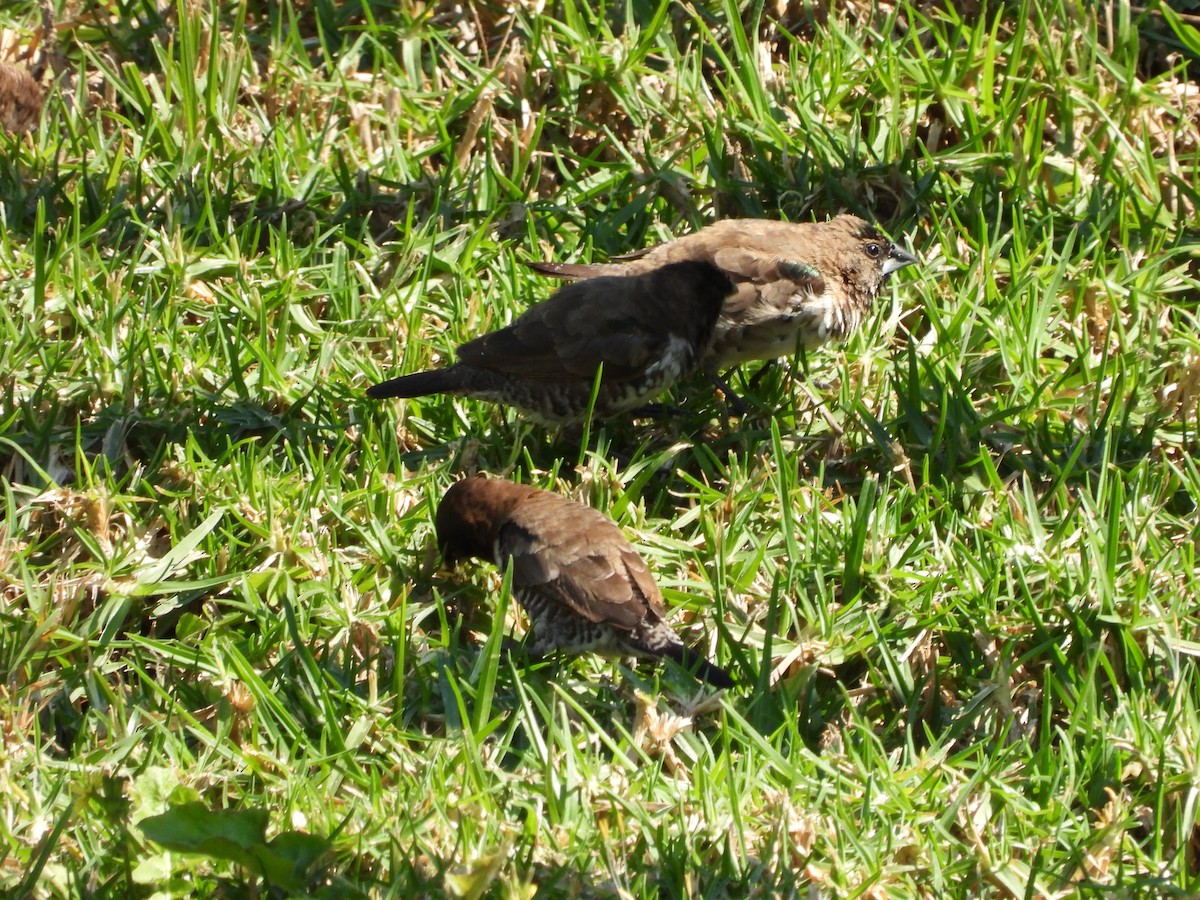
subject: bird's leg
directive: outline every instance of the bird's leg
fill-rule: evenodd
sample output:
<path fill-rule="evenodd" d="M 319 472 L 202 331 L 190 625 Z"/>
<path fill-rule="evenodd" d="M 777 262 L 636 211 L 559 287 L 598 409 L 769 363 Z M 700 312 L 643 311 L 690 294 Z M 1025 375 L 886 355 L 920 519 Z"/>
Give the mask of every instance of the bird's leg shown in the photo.
<path fill-rule="evenodd" d="M 526 671 L 533 671 L 547 669 L 551 675 L 557 671 L 562 663 L 563 659 L 552 640 L 540 638 L 534 626 L 531 631 L 527 632 L 523 642 L 513 642 L 520 655 L 521 667 Z"/>
<path fill-rule="evenodd" d="M 714 370 L 705 368 L 704 374 L 715 387 L 722 392 L 729 406 L 738 417 L 746 416 L 750 410 L 745 401 L 737 394 L 723 377 Z"/>
<path fill-rule="evenodd" d="M 840 438 L 844 434 L 844 430 L 840 423 L 833 417 L 825 403 L 816 397 L 804 382 L 800 382 L 800 387 L 807 395 L 814 407 L 820 414 L 827 424 L 836 438 Z"/>
<path fill-rule="evenodd" d="M 531 621 L 523 645 L 524 653 L 531 664 L 540 661 L 557 648 L 554 643 L 548 636 L 540 635 L 536 625 Z"/>
<path fill-rule="evenodd" d="M 753 390 L 768 372 L 777 365 L 777 361 L 773 359 L 765 362 L 755 373 L 749 380 L 747 384 L 748 389 Z"/>
<path fill-rule="evenodd" d="M 500 648 L 502 652 L 514 657 L 527 655 L 523 641 L 516 640 L 506 634 L 501 639 L 501 643 Z"/>
<path fill-rule="evenodd" d="M 799 384 L 806 382 L 810 383 L 821 392 L 828 392 L 832 386 L 830 382 L 812 377 L 807 364 L 809 358 L 802 346 L 792 358 L 788 371 L 794 381 Z M 772 360 L 762 367 L 754 377 L 754 381 L 767 370 L 768 366 L 773 365 L 776 361 Z"/>
<path fill-rule="evenodd" d="M 527 632 L 523 638 L 518 639 L 505 635 L 501 640 L 501 651 L 507 655 L 519 668 L 526 669 L 538 666 L 550 658 L 548 651 L 552 649 L 545 642 L 538 639 L 535 631 Z"/>

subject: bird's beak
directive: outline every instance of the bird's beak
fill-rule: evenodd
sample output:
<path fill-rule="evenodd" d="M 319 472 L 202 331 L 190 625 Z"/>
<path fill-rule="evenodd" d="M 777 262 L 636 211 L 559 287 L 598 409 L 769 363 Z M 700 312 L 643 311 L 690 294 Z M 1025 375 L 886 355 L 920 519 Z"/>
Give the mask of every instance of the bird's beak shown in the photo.
<path fill-rule="evenodd" d="M 897 245 L 893 244 L 889 254 L 882 264 L 882 273 L 884 277 L 906 266 L 918 263 L 917 258 L 913 255 L 904 250 Z"/>

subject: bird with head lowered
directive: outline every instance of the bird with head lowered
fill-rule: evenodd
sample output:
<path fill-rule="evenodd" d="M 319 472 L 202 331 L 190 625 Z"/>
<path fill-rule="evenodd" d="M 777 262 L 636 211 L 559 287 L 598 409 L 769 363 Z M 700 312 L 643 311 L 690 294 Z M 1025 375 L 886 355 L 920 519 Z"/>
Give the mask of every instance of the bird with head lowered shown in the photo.
<path fill-rule="evenodd" d="M 734 686 L 733 676 L 684 644 L 666 622 L 666 612 L 660 591 L 647 566 L 611 519 L 594 509 L 543 490 L 506 481 L 475 476 L 456 483 L 445 494 L 436 513 L 437 540 L 447 566 L 468 558 L 482 558 L 512 572 L 512 593 L 528 615 L 531 632 L 525 647 L 532 658 L 554 651 L 572 654 L 594 652 L 603 655 L 672 659 L 701 680 L 721 689 Z"/>

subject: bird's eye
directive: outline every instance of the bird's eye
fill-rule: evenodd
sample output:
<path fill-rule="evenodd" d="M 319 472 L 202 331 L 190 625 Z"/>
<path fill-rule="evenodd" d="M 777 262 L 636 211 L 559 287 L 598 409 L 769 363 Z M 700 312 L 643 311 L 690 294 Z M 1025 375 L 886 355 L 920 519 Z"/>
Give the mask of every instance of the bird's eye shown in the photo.
<path fill-rule="evenodd" d="M 882 249 L 878 243 L 869 243 L 865 245 L 865 251 L 870 258 L 877 259 L 881 255 Z"/>

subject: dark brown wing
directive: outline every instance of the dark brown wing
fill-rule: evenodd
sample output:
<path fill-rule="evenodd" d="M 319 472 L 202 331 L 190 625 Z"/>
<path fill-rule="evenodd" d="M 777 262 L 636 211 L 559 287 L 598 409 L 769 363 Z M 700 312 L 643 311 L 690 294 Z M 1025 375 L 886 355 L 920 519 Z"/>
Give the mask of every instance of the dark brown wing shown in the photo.
<path fill-rule="evenodd" d="M 796 294 L 805 293 L 815 297 L 825 293 L 825 282 L 815 267 L 796 260 L 784 259 L 754 250 L 733 247 L 720 249 L 715 255 L 715 263 L 737 282 L 736 294 L 724 302 L 723 315 L 729 319 L 741 318 L 743 314 L 752 314 L 756 309 L 775 310 L 787 308 Z"/>
<path fill-rule="evenodd" d="M 458 358 L 466 364 L 528 379 L 593 378 L 598 367 L 602 365 L 607 383 L 642 378 L 647 367 L 662 357 L 673 337 L 701 334 L 715 319 L 723 298 L 733 290 L 733 284 L 715 267 L 701 263 L 686 263 L 680 266 L 662 267 L 635 277 L 603 276 L 567 285 L 546 301 L 531 308 L 509 326 L 466 343 L 458 349 Z"/>
<path fill-rule="evenodd" d="M 464 363 L 527 379 L 592 378 L 602 363 L 606 380 L 618 381 L 640 375 L 649 361 L 661 353 L 667 338 L 665 330 L 648 328 L 638 315 L 634 304 L 645 304 L 646 298 L 638 296 L 637 283 L 624 278 L 596 278 L 564 286 L 548 300 L 530 308 L 508 327 L 489 333 L 458 347 L 457 357 Z"/>
<path fill-rule="evenodd" d="M 726 273 L 739 286 L 736 295 L 726 300 L 724 313 L 729 316 L 756 303 L 760 295 L 759 286 L 768 285 L 784 299 L 802 291 L 818 296 L 825 292 L 825 283 L 815 263 L 822 250 L 821 236 L 829 225 L 748 219 L 730 219 L 715 223 L 697 232 L 652 247 L 615 257 L 609 264 L 581 264 L 531 263 L 530 267 L 539 272 L 561 278 L 584 279 L 621 274 L 628 276 L 645 273 L 672 263 L 690 260 L 710 261 Z M 770 296 L 765 298 L 770 303 L 777 298 Z"/>
<path fill-rule="evenodd" d="M 632 631 L 650 614 L 660 618 L 664 615 L 660 592 L 643 561 L 611 520 L 596 511 L 558 497 L 537 497 L 524 501 L 501 530 L 498 540 L 500 560 L 511 560 L 514 586 L 535 589 L 561 603 L 589 621 Z"/>
<path fill-rule="evenodd" d="M 768 278 L 771 266 L 779 260 L 800 259 L 818 263 L 811 253 L 819 250 L 819 236 L 824 226 L 812 223 L 792 223 L 762 219 L 725 219 L 712 224 L 692 234 L 683 236 L 629 256 L 625 265 L 627 273 L 632 274 L 681 260 L 703 260 L 713 262 L 735 278 L 755 280 Z"/>
<path fill-rule="evenodd" d="M 782 281 L 789 282 L 797 288 L 818 295 L 824 293 L 826 283 L 815 267 L 800 260 L 787 258 L 754 250 L 734 247 L 720 249 L 714 255 L 714 262 L 728 274 L 737 280 L 747 280 L 762 284 Z"/>

